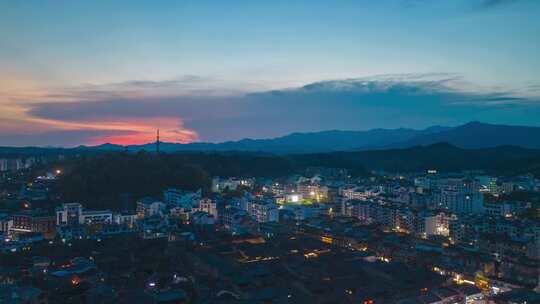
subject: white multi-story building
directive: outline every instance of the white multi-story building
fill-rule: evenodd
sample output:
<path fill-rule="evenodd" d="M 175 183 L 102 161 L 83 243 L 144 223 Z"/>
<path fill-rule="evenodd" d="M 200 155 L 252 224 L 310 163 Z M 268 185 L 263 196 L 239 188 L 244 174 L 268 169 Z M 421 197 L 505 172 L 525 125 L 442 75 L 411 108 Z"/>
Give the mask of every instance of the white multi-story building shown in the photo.
<path fill-rule="evenodd" d="M 250 216 L 254 217 L 256 221 L 261 223 L 268 222 L 279 222 L 279 212 L 278 207 L 275 203 L 262 201 L 256 201 L 254 202 L 249 202 L 247 205 L 247 212 Z"/>
<path fill-rule="evenodd" d="M 218 217 L 218 213 L 217 206 L 216 202 L 208 198 L 204 198 L 199 201 L 199 206 L 198 210 L 204 212 L 208 213 L 208 214 L 213 216 L 216 220 Z"/>
<path fill-rule="evenodd" d="M 367 198 L 364 192 L 358 187 L 346 187 L 348 188 L 343 188 L 339 190 L 340 194 L 348 200 L 363 200 L 367 199 Z"/>
<path fill-rule="evenodd" d="M 359 200 L 355 200 L 349 203 L 344 202 L 342 209 L 343 215 L 357 218 L 364 224 L 369 224 L 373 222 L 372 214 L 374 213 L 371 210 L 372 202 L 370 201 Z"/>
<path fill-rule="evenodd" d="M 83 211 L 80 218 L 80 223 L 85 224 L 108 224 L 112 223 L 112 221 L 113 215 L 111 211 L 107 210 L 100 210 L 98 211 Z"/>
<path fill-rule="evenodd" d="M 3 158 L 1 159 L 0 160 L 0 172 L 8 171 L 8 159 Z"/>
<path fill-rule="evenodd" d="M 195 192 L 190 192 L 184 191 L 174 188 L 169 188 L 163 192 L 164 201 L 167 205 L 176 206 L 180 206 L 184 207 L 189 206 L 194 206 L 201 199 L 202 195 L 201 189 Z"/>
<path fill-rule="evenodd" d="M 13 220 L 9 215 L 5 214 L 0 214 L 0 232 L 2 233 L 8 233 L 13 225 Z"/>
<path fill-rule="evenodd" d="M 281 196 L 285 194 L 285 188 L 283 184 L 277 183 L 273 183 L 270 189 L 270 190 L 273 194 L 277 196 Z"/>
<path fill-rule="evenodd" d="M 488 201 L 484 203 L 485 213 L 490 216 L 500 216 L 504 217 L 509 218 L 516 216 L 518 216 L 526 210 L 532 206 L 530 202 L 512 201 L 498 201 L 490 202 Z"/>
<path fill-rule="evenodd" d="M 229 178 L 223 179 L 219 177 L 214 177 L 212 180 L 212 192 L 221 192 L 226 189 L 231 190 L 235 190 L 240 186 L 249 187 L 251 188 L 254 184 L 255 180 L 252 178 Z"/>
<path fill-rule="evenodd" d="M 114 223 L 121 225 L 125 225 L 130 226 L 130 227 L 134 225 L 137 218 L 137 214 L 127 214 L 119 213 L 114 215 L 113 217 Z"/>
<path fill-rule="evenodd" d="M 94 211 L 90 211 L 84 210 L 82 205 L 78 203 L 67 203 L 56 209 L 56 224 L 59 226 L 70 226 L 80 224 L 109 224 L 113 222 L 113 215 L 111 211 L 107 210 Z"/>
<path fill-rule="evenodd" d="M 312 200 L 319 201 L 323 201 L 327 199 L 328 195 L 328 187 L 315 184 L 298 184 L 297 187 L 297 192 L 303 196 L 304 198 L 308 198 Z"/>
<path fill-rule="evenodd" d="M 25 164 L 22 159 L 5 158 L 1 158 L 3 159 L 0 159 L 0 172 L 7 171 L 17 171 L 25 168 Z"/>
<path fill-rule="evenodd" d="M 449 224 L 452 217 L 446 214 L 441 212 L 437 213 L 427 212 L 423 212 L 417 215 L 417 233 L 423 236 L 428 237 L 434 235 L 449 236 Z"/>
<path fill-rule="evenodd" d="M 303 195 L 296 193 L 292 193 L 285 195 L 285 202 L 290 203 L 301 203 L 304 198 Z"/>
<path fill-rule="evenodd" d="M 478 192 L 474 192 L 470 193 L 458 191 L 446 190 L 442 190 L 440 198 L 440 205 L 445 208 L 454 213 L 459 214 L 476 214 L 483 213 L 484 210 L 483 205 L 483 197 L 482 193 Z"/>

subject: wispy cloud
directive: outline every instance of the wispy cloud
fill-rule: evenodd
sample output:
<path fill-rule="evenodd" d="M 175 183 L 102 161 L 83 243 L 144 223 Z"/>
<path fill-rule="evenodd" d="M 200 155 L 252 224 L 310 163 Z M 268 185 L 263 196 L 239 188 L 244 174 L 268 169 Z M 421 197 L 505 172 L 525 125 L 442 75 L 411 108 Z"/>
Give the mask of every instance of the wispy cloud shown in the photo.
<path fill-rule="evenodd" d="M 65 132 L 73 144 L 109 142 L 122 143 L 144 143 L 154 139 L 156 129 L 161 128 L 162 139 L 172 142 L 191 142 L 199 139 L 197 132 L 184 126 L 184 114 L 162 111 L 164 101 L 172 99 L 214 99 L 240 95 L 260 89 L 256 84 L 222 79 L 215 77 L 203 77 L 188 75 L 162 81 L 150 80 L 135 80 L 115 83 L 95 84 L 84 84 L 63 88 L 50 88 L 46 90 L 26 85 L 19 90 L 19 82 L 0 87 L 0 145 L 19 145 L 21 141 L 32 143 L 32 133 L 54 134 Z M 34 112 L 38 109 L 51 110 L 47 115 L 38 115 Z M 77 139 L 70 134 L 79 134 L 85 135 Z M 58 142 L 65 143 L 59 137 Z M 87 111 L 84 116 L 80 111 Z M 142 102 L 144 106 L 136 107 Z"/>
<path fill-rule="evenodd" d="M 459 1 L 454 1 L 448 2 L 454 5 L 458 8 L 465 9 L 471 8 L 478 10 L 484 10 L 493 9 L 498 7 L 502 7 L 506 6 L 520 2 L 533 2 L 536 0 L 466 0 L 461 2 Z M 407 8 L 413 8 L 421 6 L 432 5 L 436 5 L 441 3 L 436 1 L 422 0 L 402 0 L 400 3 L 402 7 Z"/>
<path fill-rule="evenodd" d="M 478 7 L 482 8 L 487 9 L 499 6 L 510 4 L 517 2 L 519 1 L 517 0 L 482 0 Z"/>

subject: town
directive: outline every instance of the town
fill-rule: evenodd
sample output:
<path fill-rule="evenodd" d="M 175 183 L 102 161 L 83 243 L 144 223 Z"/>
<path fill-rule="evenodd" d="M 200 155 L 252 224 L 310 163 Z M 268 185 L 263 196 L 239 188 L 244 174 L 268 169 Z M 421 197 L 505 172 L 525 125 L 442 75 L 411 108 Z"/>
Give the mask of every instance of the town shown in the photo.
<path fill-rule="evenodd" d="M 0 0 L 0 304 L 540 304 L 540 0 L 492 0 L 214 1 L 120 0 L 108 1 Z"/>
<path fill-rule="evenodd" d="M 2 235 L 0 266 L 1 302 L 26 303 L 400 303 L 539 303 L 540 223 L 538 219 L 540 180 L 529 173 L 516 176 L 493 176 L 480 171 L 440 172 L 434 169 L 413 173 L 374 171 L 366 176 L 352 176 L 346 168 L 309 167 L 302 172 L 275 178 L 252 176 L 212 177 L 210 188 L 192 191 L 169 185 L 159 195 L 131 198 L 125 195 L 121 210 L 91 209 L 85 201 L 62 201 L 56 189 L 65 172 L 58 160 L 2 159 L 0 192 L 2 205 L 0 228 Z M 43 175 L 33 176 L 35 162 L 47 170 Z"/>

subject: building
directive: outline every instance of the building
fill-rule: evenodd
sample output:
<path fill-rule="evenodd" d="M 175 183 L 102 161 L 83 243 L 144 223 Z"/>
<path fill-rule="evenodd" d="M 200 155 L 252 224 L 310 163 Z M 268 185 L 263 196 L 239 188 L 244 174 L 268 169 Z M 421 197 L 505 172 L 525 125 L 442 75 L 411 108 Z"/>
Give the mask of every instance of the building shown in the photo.
<path fill-rule="evenodd" d="M 6 214 L 0 214 L 0 232 L 3 233 L 8 233 L 13 225 L 13 221 L 12 217 Z"/>
<path fill-rule="evenodd" d="M 490 216 L 502 216 L 507 218 L 512 217 L 518 216 L 524 213 L 527 209 L 532 207 L 531 202 L 509 201 L 489 201 L 484 203 L 485 213 Z"/>
<path fill-rule="evenodd" d="M 32 232 L 47 233 L 51 233 L 55 231 L 55 217 L 51 215 L 44 213 L 40 211 L 23 211 L 13 215 L 13 224 L 11 228 L 11 232 Z"/>
<path fill-rule="evenodd" d="M 283 184 L 277 183 L 273 183 L 271 187 L 271 191 L 274 195 L 278 196 L 282 196 L 285 195 L 286 191 L 285 187 Z"/>
<path fill-rule="evenodd" d="M 217 208 L 215 203 L 208 199 L 202 199 L 202 191 L 192 192 L 184 191 L 173 188 L 168 188 L 164 193 L 164 199 L 170 216 L 181 218 L 188 221 L 193 213 L 199 211 L 202 206 L 205 212 L 211 213 L 217 219 Z M 161 210 L 160 213 L 164 213 Z"/>
<path fill-rule="evenodd" d="M 189 192 L 181 190 L 174 188 L 169 188 L 163 192 L 164 201 L 167 205 L 172 206 L 178 206 L 183 207 L 196 205 L 201 198 L 202 197 L 202 193 L 200 189 L 195 192 Z"/>
<path fill-rule="evenodd" d="M 344 188 L 340 189 L 340 195 L 349 200 L 363 200 L 367 199 L 364 192 L 358 187 L 346 187 L 348 188 Z"/>
<path fill-rule="evenodd" d="M 212 192 L 221 192 L 227 189 L 230 190 L 236 190 L 239 186 L 246 187 L 250 188 L 253 187 L 255 180 L 251 178 L 229 178 L 223 179 L 219 177 L 214 177 L 212 180 L 212 187 L 211 185 Z"/>
<path fill-rule="evenodd" d="M 350 200 L 352 201 L 345 202 L 342 208 L 343 215 L 359 219 L 361 223 L 366 224 L 370 224 L 375 220 L 371 217 L 374 210 L 372 212 L 372 203 L 374 203 L 370 201 L 358 200 Z"/>
<path fill-rule="evenodd" d="M 261 223 L 272 222 L 279 222 L 279 213 L 278 206 L 272 202 L 262 201 L 256 201 L 254 202 L 249 202 L 247 205 L 247 213 L 254 218 L 257 222 Z"/>
<path fill-rule="evenodd" d="M 113 221 L 113 215 L 111 211 L 107 210 L 100 210 L 98 211 L 83 211 L 83 212 L 80 218 L 80 223 L 83 224 L 87 225 L 96 224 L 111 224 Z"/>
<path fill-rule="evenodd" d="M 213 216 L 216 220 L 218 217 L 218 211 L 216 202 L 208 198 L 204 198 L 199 201 L 199 211 L 205 212 Z"/>
<path fill-rule="evenodd" d="M 166 209 L 166 205 L 162 202 L 152 198 L 146 197 L 136 202 L 136 208 L 137 218 L 141 219 L 153 216 L 162 216 Z"/>
<path fill-rule="evenodd" d="M 455 190 L 444 190 L 437 196 L 438 200 L 438 206 L 442 208 L 450 211 L 457 214 L 478 214 L 484 212 L 483 203 L 483 194 L 479 192 L 474 192 Z"/>
<path fill-rule="evenodd" d="M 513 182 L 509 181 L 507 181 L 502 183 L 500 188 L 500 192 L 508 194 L 514 192 L 516 188 L 516 186 Z"/>
<path fill-rule="evenodd" d="M 397 204 L 386 201 L 379 201 L 369 200 L 365 201 L 361 200 L 353 200 L 345 203 L 344 208 L 344 215 L 357 218 L 361 223 L 366 224 L 376 223 L 389 229 L 397 230 L 403 232 L 411 232 L 415 231 L 415 223 L 416 217 L 413 211 L 406 207 L 403 207 Z"/>
<path fill-rule="evenodd" d="M 134 225 L 137 218 L 137 214 L 127 213 L 118 213 L 113 215 L 113 222 L 119 225 L 126 225 L 130 227 L 132 227 Z"/>
<path fill-rule="evenodd" d="M 319 202 L 322 201 L 326 201 L 328 198 L 328 187 L 315 184 L 303 184 L 303 183 L 297 185 L 297 192 L 303 196 L 305 198 Z"/>
<path fill-rule="evenodd" d="M 296 193 L 292 193 L 290 194 L 286 194 L 285 197 L 285 202 L 288 203 L 297 203 L 295 204 L 301 203 L 304 198 L 303 195 Z"/>
<path fill-rule="evenodd" d="M 480 191 L 485 192 L 487 192 L 491 194 L 498 194 L 500 189 L 499 189 L 497 177 L 487 176 L 478 176 L 477 179 L 479 181 L 480 187 Z"/>
<path fill-rule="evenodd" d="M 56 209 L 56 224 L 59 226 L 72 226 L 82 224 L 88 225 L 91 224 L 111 224 L 113 221 L 113 215 L 111 211 L 107 210 L 94 211 L 84 210 L 82 205 L 78 203 L 67 203 Z"/>
<path fill-rule="evenodd" d="M 427 211 L 428 212 L 420 212 L 417 216 L 417 220 L 416 233 L 421 236 L 426 237 L 436 235 L 445 236 L 449 236 L 449 223 L 452 217 L 442 212 L 435 213 Z"/>
<path fill-rule="evenodd" d="M 415 186 L 426 190 L 431 188 L 431 178 L 425 176 L 421 176 L 414 179 L 414 184 Z"/>
<path fill-rule="evenodd" d="M 193 213 L 191 217 L 191 221 L 196 225 L 214 225 L 218 219 L 208 213 L 200 211 Z"/>
<path fill-rule="evenodd" d="M 349 200 L 365 200 L 369 199 L 374 198 L 382 193 L 382 189 L 379 187 L 366 187 L 350 186 L 346 186 L 339 189 L 339 194 Z"/>
<path fill-rule="evenodd" d="M 62 207 L 58 208 L 56 212 L 57 216 L 56 224 L 59 226 L 64 226 L 62 225 L 69 226 L 78 225 L 80 222 L 80 217 L 82 213 L 83 209 L 82 205 L 78 203 L 67 203 L 62 205 Z"/>
<path fill-rule="evenodd" d="M 224 210 L 220 217 L 222 223 L 225 229 L 229 230 L 233 235 L 240 235 L 252 232 L 259 229 L 258 228 L 257 222 L 253 221 L 253 217 L 249 216 L 246 211 L 240 209 L 235 207 L 227 206 Z"/>
<path fill-rule="evenodd" d="M 302 221 L 319 215 L 321 211 L 318 207 L 301 205 L 302 206 L 294 206 L 292 207 L 294 212 L 295 218 L 295 220 L 300 221 Z"/>
<path fill-rule="evenodd" d="M 8 159 L 4 158 L 3 158 L 1 159 L 0 160 L 0 172 L 3 172 L 8 171 Z"/>
<path fill-rule="evenodd" d="M 16 171 L 27 168 L 25 164 L 27 163 L 21 159 L 7 158 L 4 158 L 0 159 L 0 172 L 11 171 Z"/>
<path fill-rule="evenodd" d="M 87 237 L 88 235 L 88 230 L 86 226 L 59 226 L 57 229 L 57 235 L 63 240 L 82 239 Z"/>

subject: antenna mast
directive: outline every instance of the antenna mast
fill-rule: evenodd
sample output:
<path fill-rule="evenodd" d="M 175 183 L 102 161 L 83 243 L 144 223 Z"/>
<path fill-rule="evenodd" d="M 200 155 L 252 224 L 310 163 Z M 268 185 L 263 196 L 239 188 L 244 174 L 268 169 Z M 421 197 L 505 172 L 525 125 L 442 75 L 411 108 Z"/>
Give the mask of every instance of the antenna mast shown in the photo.
<path fill-rule="evenodd" d="M 157 129 L 156 145 L 156 153 L 159 154 L 160 152 L 160 140 L 159 129 Z"/>

